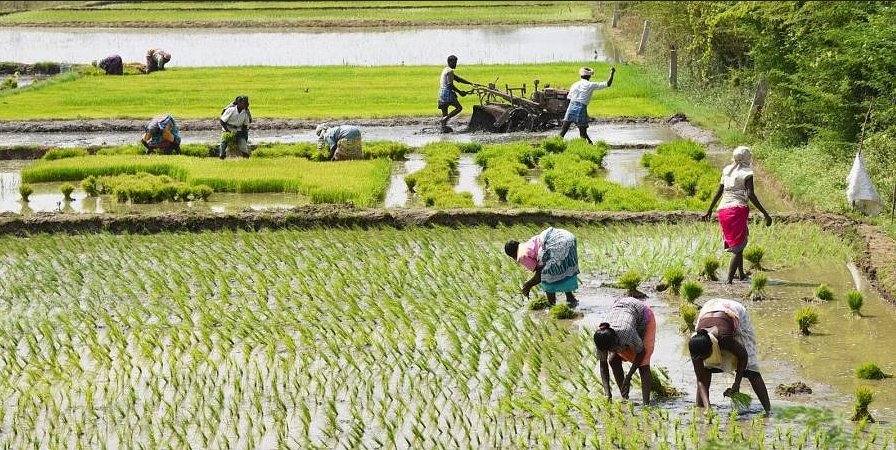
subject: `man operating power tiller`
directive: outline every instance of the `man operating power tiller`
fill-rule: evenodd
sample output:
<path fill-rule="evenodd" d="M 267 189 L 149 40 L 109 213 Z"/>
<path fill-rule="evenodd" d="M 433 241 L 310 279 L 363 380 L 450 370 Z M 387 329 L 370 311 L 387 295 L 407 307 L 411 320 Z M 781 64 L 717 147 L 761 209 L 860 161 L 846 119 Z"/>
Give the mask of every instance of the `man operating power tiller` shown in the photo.
<path fill-rule="evenodd" d="M 440 89 L 438 95 L 438 107 L 442 113 L 442 117 L 440 120 L 441 132 L 446 133 L 454 131 L 447 125 L 449 120 L 459 114 L 464 109 L 457 98 L 457 94 L 464 96 L 468 93 L 460 90 L 454 84 L 455 81 L 469 85 L 474 84 L 456 75 L 454 71 L 457 65 L 457 56 L 451 54 L 447 60 L 447 65 L 443 70 L 440 77 Z M 449 114 L 448 110 L 449 106 L 454 108 Z"/>

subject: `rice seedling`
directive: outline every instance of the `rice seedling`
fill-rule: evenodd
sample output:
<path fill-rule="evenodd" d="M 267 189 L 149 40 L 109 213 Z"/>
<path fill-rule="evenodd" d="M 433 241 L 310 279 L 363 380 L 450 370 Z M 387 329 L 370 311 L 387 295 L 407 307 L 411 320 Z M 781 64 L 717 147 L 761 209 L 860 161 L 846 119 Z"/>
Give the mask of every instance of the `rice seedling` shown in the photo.
<path fill-rule="evenodd" d="M 668 269 L 664 272 L 661 280 L 661 284 L 657 286 L 657 291 L 663 291 L 667 289 L 671 289 L 671 293 L 677 297 L 680 293 L 680 289 L 685 277 L 684 273 L 681 268 L 675 267 Z"/>
<path fill-rule="evenodd" d="M 855 422 L 863 421 L 873 423 L 874 419 L 868 410 L 868 407 L 873 400 L 874 396 L 874 392 L 868 387 L 860 386 L 855 389 L 855 395 L 854 412 L 851 420 Z"/>
<path fill-rule="evenodd" d="M 71 196 L 74 190 L 74 186 L 69 183 L 65 183 L 60 186 L 60 190 L 63 195 L 64 195 L 64 200 L 66 201 L 70 201 L 74 199 Z"/>
<path fill-rule="evenodd" d="M 702 295 L 704 290 L 702 285 L 698 282 L 694 281 L 688 281 L 682 284 L 681 293 L 685 300 L 689 303 L 693 303 Z"/>
<path fill-rule="evenodd" d="M 529 310 L 542 310 L 547 309 L 553 306 L 549 301 L 546 296 L 539 295 L 529 303 Z"/>
<path fill-rule="evenodd" d="M 720 262 L 716 257 L 711 255 L 704 258 L 701 272 L 701 276 L 705 277 L 705 279 L 712 281 L 718 281 L 717 271 L 720 266 Z"/>
<path fill-rule="evenodd" d="M 819 322 L 819 317 L 817 309 L 811 306 L 806 306 L 795 313 L 795 320 L 801 333 L 807 336 L 811 334 L 810 328 L 818 324 Z"/>
<path fill-rule="evenodd" d="M 748 394 L 741 392 L 731 392 L 729 389 L 724 392 L 725 397 L 729 398 L 732 406 L 732 410 L 739 412 L 744 412 L 749 410 L 749 407 L 752 401 L 752 397 Z"/>
<path fill-rule="evenodd" d="M 23 202 L 28 202 L 31 194 L 33 194 L 34 190 L 30 184 L 23 183 L 19 185 L 19 193 L 21 198 Z"/>
<path fill-rule="evenodd" d="M 765 287 L 767 283 L 767 276 L 761 273 L 757 273 L 752 276 L 751 281 L 751 287 L 747 294 L 747 298 L 753 301 L 762 301 L 768 298 L 765 291 Z"/>
<path fill-rule="evenodd" d="M 861 308 L 863 305 L 863 296 L 861 292 L 857 291 L 851 291 L 847 293 L 847 304 L 850 310 L 853 314 L 858 316 L 861 315 Z"/>
<path fill-rule="evenodd" d="M 818 300 L 825 301 L 831 301 L 834 299 L 834 295 L 832 291 L 826 284 L 822 283 L 815 289 L 814 294 L 814 298 Z"/>
<path fill-rule="evenodd" d="M 889 377 L 881 369 L 880 367 L 875 364 L 870 362 L 865 362 L 855 369 L 855 373 L 856 377 L 860 379 L 871 380 L 879 380 Z"/>
<path fill-rule="evenodd" d="M 744 250 L 743 254 L 743 258 L 749 262 L 751 269 L 760 270 L 764 270 L 762 265 L 762 261 L 764 257 L 764 250 L 761 246 L 751 245 Z"/>
<path fill-rule="evenodd" d="M 650 174 L 671 186 L 675 184 L 686 196 L 698 198 L 702 201 L 708 200 L 715 191 L 718 181 L 717 170 L 705 160 L 705 150 L 697 142 L 689 140 L 680 140 L 662 144 L 658 146 L 655 153 L 646 153 L 642 159 L 642 165 L 648 168 Z"/>
<path fill-rule="evenodd" d="M 557 304 L 550 307 L 550 314 L 554 319 L 564 320 L 573 319 L 581 316 L 582 314 L 572 309 L 566 304 Z"/>
<path fill-rule="evenodd" d="M 695 329 L 696 320 L 698 312 L 697 307 L 692 303 L 683 303 L 679 308 L 679 314 L 682 321 L 681 328 L 682 332 L 693 332 Z"/>
<path fill-rule="evenodd" d="M 627 295 L 636 298 L 642 298 L 646 296 L 638 290 L 638 287 L 642 281 L 642 276 L 638 271 L 630 270 L 621 275 L 616 283 L 617 286 L 625 290 Z"/>

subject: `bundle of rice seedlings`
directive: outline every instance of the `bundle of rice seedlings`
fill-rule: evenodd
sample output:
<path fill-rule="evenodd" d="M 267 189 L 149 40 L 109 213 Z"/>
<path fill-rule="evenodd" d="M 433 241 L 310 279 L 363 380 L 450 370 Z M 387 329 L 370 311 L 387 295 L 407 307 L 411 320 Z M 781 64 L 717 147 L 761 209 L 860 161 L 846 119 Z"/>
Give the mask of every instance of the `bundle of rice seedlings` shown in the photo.
<path fill-rule="evenodd" d="M 543 310 L 548 308 L 552 306 L 546 296 L 536 296 L 536 298 L 529 303 L 529 310 Z"/>
<path fill-rule="evenodd" d="M 856 377 L 860 379 L 873 380 L 878 380 L 883 379 L 888 377 L 882 370 L 879 366 L 871 362 L 866 362 L 857 367 L 855 371 Z"/>
<path fill-rule="evenodd" d="M 679 311 L 682 321 L 681 332 L 693 332 L 695 329 L 695 323 L 698 312 L 698 310 L 694 304 L 690 303 L 684 303 L 679 307 Z"/>
<path fill-rule="evenodd" d="M 703 294 L 703 288 L 701 284 L 697 282 L 691 281 L 683 283 L 681 291 L 682 295 L 688 303 L 694 303 L 697 298 Z"/>
<path fill-rule="evenodd" d="M 810 327 L 818 324 L 819 320 L 818 312 L 814 307 L 808 306 L 797 311 L 795 318 L 800 330 L 803 335 L 811 335 Z"/>
<path fill-rule="evenodd" d="M 703 268 L 700 275 L 704 277 L 708 280 L 713 281 L 718 281 L 717 270 L 719 268 L 720 264 L 719 260 L 713 256 L 709 256 L 703 260 Z"/>
<path fill-rule="evenodd" d="M 572 309 L 566 304 L 556 304 L 550 308 L 550 313 L 553 318 L 563 320 L 578 318 L 581 314 Z"/>
<path fill-rule="evenodd" d="M 764 256 L 764 249 L 758 246 L 750 246 L 744 251 L 743 256 L 751 265 L 752 269 L 760 270 L 764 270 L 761 263 Z"/>
<path fill-rule="evenodd" d="M 847 295 L 847 303 L 849 307 L 853 314 L 857 315 L 861 315 L 860 310 L 863 304 L 863 296 L 860 292 L 856 291 L 850 291 Z"/>
<path fill-rule="evenodd" d="M 665 271 L 662 278 L 661 283 L 657 288 L 658 292 L 666 289 L 670 289 L 672 294 L 678 296 L 680 293 L 681 286 L 685 277 L 681 268 L 675 267 Z"/>
<path fill-rule="evenodd" d="M 626 290 L 627 294 L 632 297 L 641 298 L 644 294 L 640 293 L 637 289 L 642 280 L 642 276 L 636 270 L 630 270 L 622 275 L 619 279 L 617 285 Z"/>
<path fill-rule="evenodd" d="M 724 396 L 728 397 L 731 402 L 732 409 L 739 412 L 744 412 L 749 410 L 749 407 L 752 401 L 752 397 L 748 394 L 741 392 L 731 392 L 730 390 L 726 390 Z"/>
<path fill-rule="evenodd" d="M 747 296 L 750 300 L 755 301 L 761 301 L 766 299 L 767 297 L 764 289 L 767 283 L 767 278 L 765 274 L 758 273 L 753 276 L 751 280 L 751 288 L 748 293 Z"/>
<path fill-rule="evenodd" d="M 816 299 L 824 301 L 830 301 L 834 299 L 834 295 L 832 291 L 826 284 L 822 283 L 815 290 L 814 294 Z"/>
<path fill-rule="evenodd" d="M 860 421 L 873 422 L 875 421 L 868 410 L 868 405 L 873 401 L 874 393 L 870 388 L 863 386 L 859 386 L 855 392 L 856 400 L 854 406 L 854 414 L 851 420 L 856 422 Z"/>

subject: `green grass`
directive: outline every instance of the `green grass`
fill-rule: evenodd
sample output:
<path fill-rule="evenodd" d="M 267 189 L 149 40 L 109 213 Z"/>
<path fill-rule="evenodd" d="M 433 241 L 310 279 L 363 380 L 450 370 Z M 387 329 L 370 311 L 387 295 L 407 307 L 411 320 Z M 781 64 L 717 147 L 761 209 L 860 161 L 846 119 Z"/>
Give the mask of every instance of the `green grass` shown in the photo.
<path fill-rule="evenodd" d="M 438 142 L 425 145 L 420 151 L 426 156 L 426 166 L 417 172 L 406 176 L 405 181 L 409 189 L 415 193 L 427 207 L 445 208 L 460 207 L 474 207 L 472 196 L 469 192 L 458 193 L 454 192 L 455 178 L 458 174 L 457 164 L 461 151 L 460 147 L 455 143 L 445 142 Z"/>
<path fill-rule="evenodd" d="M 145 172 L 156 175 L 166 175 L 193 185 L 205 184 L 217 192 L 259 193 L 264 192 L 292 192 L 306 194 L 315 203 L 348 203 L 360 206 L 372 206 L 384 195 L 391 172 L 391 163 L 385 159 L 338 162 L 314 162 L 298 158 L 257 158 L 222 161 L 214 158 L 195 158 L 184 156 L 149 156 L 116 155 L 66 158 L 52 161 L 38 161 L 22 170 L 23 182 L 75 181 L 91 176 L 104 176 Z"/>
<path fill-rule="evenodd" d="M 62 26 L 82 25 L 115 26 L 151 25 L 170 27 L 178 24 L 232 26 L 327 26 L 344 27 L 365 26 L 495 24 L 580 23 L 589 23 L 594 21 L 592 5 L 587 2 L 526 2 L 517 6 L 506 2 L 495 4 L 488 2 L 440 2 L 431 4 L 427 2 L 339 2 L 335 3 L 321 2 L 160 2 L 142 5 L 117 4 L 75 9 L 46 9 L 15 13 L 0 17 L 0 24 L 11 25 L 18 24 Z"/>
<path fill-rule="evenodd" d="M 251 66 L 219 68 L 172 68 L 146 76 L 108 77 L 104 76 L 65 74 L 59 81 L 27 87 L 20 92 L 0 96 L 4 108 L 0 109 L 0 120 L 115 118 L 147 119 L 164 111 L 179 119 L 215 118 L 223 107 L 232 100 L 235 91 L 250 96 L 254 118 L 296 118 L 315 119 L 370 118 L 438 116 L 435 98 L 441 66 L 380 66 L 376 67 L 336 66 L 308 67 L 269 67 Z M 674 111 L 659 100 L 666 88 L 653 83 L 638 65 L 617 66 L 616 80 L 611 88 L 595 92 L 589 113 L 594 117 L 638 116 L 645 117 L 666 117 Z M 499 84 L 530 85 L 534 79 L 557 86 L 569 86 L 578 79 L 578 69 L 582 62 L 518 65 L 464 65 L 462 60 L 456 73 L 473 82 L 487 83 L 498 77 Z M 468 96 L 460 99 L 466 107 L 463 114 L 470 114 L 476 98 Z M 608 64 L 587 62 L 600 73 L 606 73 Z M 168 92 L 172 95 L 159 96 L 157 92 Z"/>

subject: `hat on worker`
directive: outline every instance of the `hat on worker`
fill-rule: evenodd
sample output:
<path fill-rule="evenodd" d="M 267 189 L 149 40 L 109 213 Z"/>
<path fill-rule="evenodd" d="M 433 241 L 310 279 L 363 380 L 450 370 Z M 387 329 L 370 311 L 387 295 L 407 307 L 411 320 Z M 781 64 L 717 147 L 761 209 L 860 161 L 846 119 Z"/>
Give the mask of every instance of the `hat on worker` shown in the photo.
<path fill-rule="evenodd" d="M 593 70 L 590 68 L 586 67 L 582 67 L 579 72 L 580 74 L 580 76 L 589 76 L 593 75 Z"/>
<path fill-rule="evenodd" d="M 733 150 L 732 156 L 732 160 L 734 163 L 741 164 L 747 166 L 751 165 L 752 160 L 752 156 L 749 147 L 743 146 L 739 146 Z"/>

